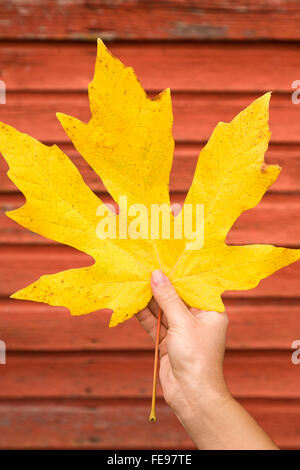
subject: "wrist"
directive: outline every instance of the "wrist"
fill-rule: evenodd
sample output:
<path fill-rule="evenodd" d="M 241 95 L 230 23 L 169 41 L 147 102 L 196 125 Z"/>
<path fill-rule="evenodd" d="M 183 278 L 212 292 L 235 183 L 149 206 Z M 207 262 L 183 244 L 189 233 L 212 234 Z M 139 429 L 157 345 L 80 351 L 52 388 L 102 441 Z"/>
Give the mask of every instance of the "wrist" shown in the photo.
<path fill-rule="evenodd" d="M 202 413 L 209 413 L 211 409 L 216 407 L 223 403 L 233 399 L 225 383 L 216 387 L 191 386 L 191 385 L 181 387 L 180 395 L 173 400 L 169 404 L 173 411 L 179 419 L 187 419 L 191 416 L 195 417 L 195 414 Z"/>
<path fill-rule="evenodd" d="M 223 409 L 230 407 L 235 400 L 234 399 L 225 385 L 222 387 L 216 387 L 204 390 L 199 388 L 183 387 L 179 397 L 175 398 L 169 405 L 198 448 L 201 448 L 202 436 L 205 430 L 215 426 L 219 419 Z"/>
<path fill-rule="evenodd" d="M 198 399 L 189 397 L 178 409 L 174 410 L 179 420 L 186 430 L 194 442 L 198 449 L 207 450 L 215 449 L 240 450 L 256 450 L 274 450 L 278 448 L 240 404 L 231 396 L 229 392 L 222 392 L 216 391 L 209 394 L 205 403 L 202 398 Z"/>

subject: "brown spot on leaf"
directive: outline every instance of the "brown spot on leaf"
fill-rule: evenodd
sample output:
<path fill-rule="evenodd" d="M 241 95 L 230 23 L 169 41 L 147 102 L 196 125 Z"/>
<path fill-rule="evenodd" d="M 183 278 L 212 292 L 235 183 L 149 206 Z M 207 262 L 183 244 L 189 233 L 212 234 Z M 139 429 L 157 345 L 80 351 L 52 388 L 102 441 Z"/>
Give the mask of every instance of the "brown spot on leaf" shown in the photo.
<path fill-rule="evenodd" d="M 261 173 L 266 173 L 267 171 L 268 165 L 264 162 L 263 162 L 260 169 L 261 171 Z"/>

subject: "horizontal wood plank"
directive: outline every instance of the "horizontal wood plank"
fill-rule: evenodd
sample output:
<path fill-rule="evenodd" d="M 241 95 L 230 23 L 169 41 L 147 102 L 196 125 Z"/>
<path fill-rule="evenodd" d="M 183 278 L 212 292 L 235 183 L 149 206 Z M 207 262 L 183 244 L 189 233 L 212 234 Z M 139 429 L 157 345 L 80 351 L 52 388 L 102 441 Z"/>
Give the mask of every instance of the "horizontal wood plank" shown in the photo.
<path fill-rule="evenodd" d="M 92 258 L 85 254 L 78 252 L 71 248 L 66 247 L 48 246 L 45 247 L 37 246 L 31 249 L 25 248 L 21 246 L 5 246 L 0 248 L 0 296 L 5 297 L 22 288 L 34 281 L 42 275 L 55 273 L 65 269 L 73 268 L 77 268 L 93 264 Z M 300 262 L 296 262 L 291 265 L 280 270 L 271 276 L 261 281 L 258 287 L 249 290 L 239 291 L 226 291 L 224 298 L 232 297 L 237 298 L 261 298 L 266 297 L 283 298 L 290 299 L 288 298 L 300 297 L 299 283 L 300 269 Z"/>
<path fill-rule="evenodd" d="M 20 131 L 28 133 L 34 137 L 45 142 L 65 143 L 69 141 L 67 136 L 62 128 L 55 115 L 57 111 L 72 115 L 84 121 L 88 121 L 90 114 L 87 93 L 8 93 L 6 105 L 0 107 L 0 120 L 15 127 Z M 179 142 L 202 142 L 206 141 L 219 121 L 230 121 L 254 100 L 259 97 L 259 93 L 255 95 L 241 94 L 199 94 L 177 93 L 172 96 L 174 116 L 173 136 Z M 272 133 L 272 143 L 300 143 L 299 121 L 300 113 L 300 106 L 291 104 L 291 95 L 274 95 L 271 100 L 270 113 L 270 126 Z"/>
<path fill-rule="evenodd" d="M 262 93 L 267 91 L 293 93 L 292 83 L 296 81 L 300 47 L 298 43 L 248 43 L 244 44 L 236 43 L 148 43 L 129 44 L 125 43 L 109 44 L 109 50 L 125 64 L 133 67 L 145 89 L 158 92 L 169 87 L 172 91 L 241 92 L 251 92 Z M 96 43 L 26 43 L 22 42 L 2 43 L 0 50 L 0 79 L 4 80 L 8 91 L 85 91 L 93 76 L 96 56 Z"/>
<path fill-rule="evenodd" d="M 133 66 L 144 87 L 153 95 L 168 86 L 172 89 L 176 146 L 170 186 L 172 201 L 181 203 L 192 179 L 199 151 L 219 120 L 229 121 L 254 99 L 266 91 L 272 90 L 270 125 L 273 139 L 266 161 L 284 166 L 279 180 L 257 208 L 242 215 L 227 238 L 229 244 L 270 243 L 299 247 L 300 173 L 299 107 L 291 103 L 292 85 L 299 62 L 300 6 L 296 0 L 237 1 L 161 0 L 157 2 L 133 0 L 80 0 L 64 2 L 58 0 L 9 2 L 0 0 L 0 78 L 7 85 L 7 104 L 0 107 L 0 121 L 7 122 L 48 144 L 59 143 L 79 168 L 87 184 L 105 200 L 109 200 L 101 181 L 72 147 L 55 117 L 55 111 L 65 112 L 87 121 L 90 115 L 86 90 L 93 73 L 97 36 L 109 43 L 110 50 L 128 65 Z M 0 408 L 0 449 L 146 449 L 191 449 L 193 444 L 164 401 L 159 387 L 157 412 L 159 424 L 154 433 L 148 419 L 152 385 L 153 345 L 135 318 L 108 331 L 109 314 L 101 311 L 81 317 L 71 317 L 67 310 L 29 302 L 9 300 L 5 297 L 44 274 L 92 264 L 91 258 L 67 247 L 62 247 L 24 229 L 3 214 L 21 205 L 23 199 L 6 175 L 6 164 L 0 155 L 0 313 L 1 335 L 7 346 L 7 364 L 1 367 Z M 232 392 L 282 449 L 300 448 L 300 398 L 298 369 L 291 361 L 291 343 L 300 337 L 300 263 L 296 263 L 261 282 L 258 288 L 248 291 L 225 293 L 225 304 L 230 318 L 225 365 L 225 377 Z M 255 43 L 259 40 L 283 41 Z"/>
<path fill-rule="evenodd" d="M 0 307 L 1 338 L 5 341 L 7 351 L 76 351 L 91 350 L 96 351 L 153 350 L 153 344 L 135 318 L 121 324 L 114 328 L 108 329 L 110 314 L 104 311 L 82 316 L 71 316 L 64 308 L 54 308 L 45 304 L 22 301 L 8 300 L 1 300 Z M 282 302 L 274 301 L 252 302 L 227 299 L 226 308 L 229 319 L 229 325 L 227 339 L 227 350 L 279 349 L 290 350 L 292 342 L 300 336 L 300 302 L 286 301 Z"/>
<path fill-rule="evenodd" d="M 267 163 L 277 164 L 283 168 L 278 179 L 269 191 L 276 192 L 300 192 L 300 146 L 296 145 L 271 145 L 266 155 Z M 191 184 L 197 162 L 198 156 L 203 144 L 191 144 L 177 143 L 175 147 L 174 159 L 170 177 L 170 192 L 186 192 Z M 71 159 L 80 171 L 84 179 L 93 191 L 100 192 L 105 191 L 104 185 L 98 176 L 78 153 L 71 144 L 63 144 L 59 146 Z M 15 192 L 17 188 L 8 177 L 6 174 L 8 166 L 5 160 L 0 156 L 0 192 Z"/>
<path fill-rule="evenodd" d="M 300 203 L 300 196 L 294 195 L 267 194 L 257 206 L 251 210 L 244 212 L 234 224 L 227 237 L 227 243 L 232 244 L 242 244 L 265 243 L 279 245 L 286 245 L 296 247 L 300 246 L 300 227 L 299 223 Z M 25 198 L 21 195 L 4 195 L 0 197 L 0 244 L 41 245 L 50 244 L 52 245 L 56 243 L 28 230 L 7 217 L 5 213 L 23 205 Z M 171 203 L 178 203 L 182 205 L 184 202 L 184 194 L 171 194 Z M 100 194 L 100 199 L 104 202 L 113 202 L 107 194 Z"/>
<path fill-rule="evenodd" d="M 201 2 L 197 0 L 180 1 L 162 0 L 153 2 L 136 0 L 126 1 L 115 0 L 111 1 L 99 0 L 86 1 L 82 0 L 64 2 L 52 0 L 30 2 L 23 0 L 12 3 L 1 0 L 2 17 L 0 38 L 40 39 L 38 40 L 53 39 L 90 40 L 99 37 L 109 40 L 122 39 L 131 40 L 142 39 L 151 40 L 155 39 L 182 40 L 188 39 L 201 40 L 237 39 L 242 40 L 275 39 L 294 40 L 299 38 L 300 9 L 297 1 L 280 0 L 275 2 L 270 0 L 262 2 L 253 0 L 232 2 L 218 0 Z"/>
<path fill-rule="evenodd" d="M 0 405 L 0 412 L 1 416 L 0 425 L 1 432 L 0 439 L 0 449 L 7 449 L 107 449 L 135 449 L 194 448 L 194 445 L 170 409 L 161 401 L 157 406 L 157 413 L 159 414 L 160 424 L 154 432 L 148 420 L 149 410 L 149 404 L 135 400 L 128 400 L 121 402 L 115 400 L 109 403 L 103 402 L 93 402 L 69 404 L 49 404 L 18 405 L 14 404 Z"/>
<path fill-rule="evenodd" d="M 151 398 L 152 388 L 153 352 L 138 352 L 127 353 L 87 353 L 25 354 L 7 353 L 6 364 L 1 370 L 1 378 L 0 399 L 30 399 L 41 398 L 46 399 L 89 398 L 97 399 L 110 398 Z M 231 392 L 235 396 L 241 398 L 269 398 L 276 399 L 281 398 L 300 399 L 299 380 L 299 369 L 291 360 L 292 350 L 284 352 L 255 352 L 233 351 L 225 353 L 224 371 L 226 381 Z M 158 387 L 158 396 L 162 396 L 162 389 Z"/>
<path fill-rule="evenodd" d="M 76 403 L 62 404 L 1 404 L 0 409 L 0 449 L 7 449 L 144 449 L 190 449 L 195 447 L 186 433 L 169 408 L 163 403 L 159 401 L 157 407 L 158 424 L 153 433 L 153 426 L 148 422 L 149 402 L 135 400 L 131 401 L 91 402 L 80 404 Z M 276 402 L 247 400 L 240 401 L 270 435 L 280 448 L 300 449 L 300 406 L 299 402 L 280 401 Z"/>

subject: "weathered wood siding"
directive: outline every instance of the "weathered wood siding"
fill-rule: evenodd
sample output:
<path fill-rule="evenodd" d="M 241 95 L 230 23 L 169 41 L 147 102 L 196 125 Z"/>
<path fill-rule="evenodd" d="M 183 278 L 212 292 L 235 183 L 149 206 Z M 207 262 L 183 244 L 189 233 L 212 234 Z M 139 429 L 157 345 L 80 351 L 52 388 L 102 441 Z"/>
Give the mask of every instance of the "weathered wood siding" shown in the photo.
<path fill-rule="evenodd" d="M 227 121 L 253 100 L 266 91 L 273 90 L 270 119 L 272 138 L 266 161 L 280 164 L 283 168 L 281 176 L 258 207 L 242 215 L 227 238 L 230 243 L 264 242 L 300 247 L 300 106 L 291 104 L 292 82 L 299 78 L 300 48 L 300 6 L 298 1 L 278 0 L 208 0 L 122 1 L 0 0 L 0 77 L 7 85 L 7 103 L 0 106 L 0 120 L 11 124 L 48 144 L 57 143 L 71 156 L 91 188 L 105 199 L 104 188 L 101 182 L 72 147 L 55 116 L 56 111 L 66 112 L 84 120 L 89 118 L 87 86 L 92 77 L 96 50 L 95 37 L 101 37 L 118 57 L 134 68 L 145 88 L 152 94 L 166 87 L 171 87 L 174 108 L 176 149 L 170 184 L 173 201 L 182 201 L 192 179 L 198 153 L 219 120 Z M 21 205 L 23 199 L 6 175 L 6 163 L 0 159 L 0 336 L 7 344 L 7 364 L 0 367 L 0 448 L 192 448 L 192 442 L 165 404 L 159 390 L 158 423 L 155 427 L 147 422 L 151 391 L 153 346 L 134 319 L 108 332 L 108 315 L 101 312 L 73 319 L 65 309 L 7 299 L 10 294 L 43 274 L 90 263 L 89 257 L 27 231 L 6 217 L 4 213 Z M 225 297 L 230 321 L 225 368 L 226 377 L 231 390 L 282 448 L 300 448 L 300 367 L 291 363 L 291 343 L 300 337 L 300 263 L 280 271 L 251 291 L 227 293 Z"/>

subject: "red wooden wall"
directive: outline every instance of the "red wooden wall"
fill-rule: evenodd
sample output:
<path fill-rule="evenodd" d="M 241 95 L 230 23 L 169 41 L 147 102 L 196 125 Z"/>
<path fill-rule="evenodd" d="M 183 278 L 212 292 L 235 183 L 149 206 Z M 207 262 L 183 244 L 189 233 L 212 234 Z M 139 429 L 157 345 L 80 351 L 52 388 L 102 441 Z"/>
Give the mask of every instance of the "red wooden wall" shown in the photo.
<path fill-rule="evenodd" d="M 87 84 L 92 78 L 96 49 L 96 38 L 101 37 L 113 52 L 127 64 L 133 66 L 146 89 L 152 93 L 171 86 L 175 118 L 174 133 L 176 141 L 175 161 L 171 177 L 172 198 L 181 200 L 191 181 L 197 155 L 219 119 L 228 121 L 245 106 L 268 89 L 273 91 L 270 119 L 272 138 L 266 161 L 283 165 L 281 177 L 258 207 L 241 216 L 228 238 L 231 243 L 265 242 L 295 247 L 300 246 L 300 107 L 291 103 L 291 83 L 300 77 L 300 6 L 298 1 L 275 0 L 186 0 L 145 1 L 131 0 L 80 0 L 64 2 L 57 0 L 0 0 L 0 78 L 7 84 L 7 103 L 0 106 L 0 119 L 48 143 L 58 143 L 74 160 L 93 189 L 103 196 L 103 185 L 72 148 L 55 116 L 56 111 L 68 113 L 84 120 L 88 118 Z M 85 265 L 89 258 L 65 246 L 60 246 L 30 232 L 5 217 L 4 212 L 20 205 L 23 199 L 6 175 L 6 165 L 0 159 L 0 336 L 7 344 L 7 365 L 0 365 L 0 448 L 190 448 L 193 444 L 164 403 L 160 391 L 158 411 L 159 421 L 156 425 L 147 423 L 151 390 L 153 352 L 151 343 L 134 319 L 114 329 L 108 330 L 108 316 L 98 313 L 74 319 L 65 310 L 44 305 L 8 300 L 9 294 L 34 280 L 42 274 Z M 282 448 L 300 448 L 300 367 L 291 363 L 291 343 L 300 337 L 300 262 L 273 275 L 254 290 L 227 295 L 226 302 L 230 323 L 225 367 L 227 380 L 232 391 Z"/>

